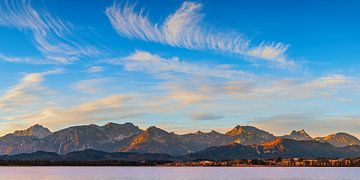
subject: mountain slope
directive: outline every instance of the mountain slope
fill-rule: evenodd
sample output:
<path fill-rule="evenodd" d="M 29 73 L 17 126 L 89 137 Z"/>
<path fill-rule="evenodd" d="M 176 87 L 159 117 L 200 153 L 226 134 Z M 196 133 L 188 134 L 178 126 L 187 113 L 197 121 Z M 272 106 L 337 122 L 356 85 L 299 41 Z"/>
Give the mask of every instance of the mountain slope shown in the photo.
<path fill-rule="evenodd" d="M 181 135 L 180 134 L 181 140 L 188 147 L 190 151 L 194 152 L 213 146 L 218 146 L 225 145 L 233 141 L 233 138 L 217 132 L 213 131 L 206 133 L 199 131 L 198 132 Z"/>
<path fill-rule="evenodd" d="M 310 135 L 306 133 L 304 129 L 303 129 L 299 131 L 293 130 L 289 135 L 285 135 L 281 137 L 284 138 L 290 139 L 303 141 L 306 140 L 304 141 L 309 140 L 313 140 L 313 139 Z"/>
<path fill-rule="evenodd" d="M 301 155 L 301 156 L 334 155 L 333 146 L 329 147 L 331 144 L 338 147 L 343 147 L 339 153 L 347 152 L 351 153 L 359 147 L 357 146 L 346 147 L 349 145 L 355 145 L 360 144 L 359 139 L 346 133 L 339 133 L 320 138 L 316 138 L 316 141 L 308 141 L 312 138 L 303 130 L 299 131 L 293 131 L 288 135 L 284 136 L 279 140 L 273 135 L 267 132 L 251 126 L 237 126 L 224 134 L 214 131 L 205 133 L 198 131 L 199 132 L 180 135 L 167 132 L 154 126 L 150 127 L 145 131 L 130 123 L 121 124 L 109 123 L 103 126 L 93 125 L 76 126 L 63 129 L 52 133 L 46 128 L 39 125 L 36 125 L 24 130 L 16 131 L 0 138 L 0 154 L 7 154 L 30 153 L 40 151 L 55 152 L 62 155 L 70 152 L 91 149 L 108 152 L 126 152 L 149 153 L 158 153 L 176 155 L 184 155 L 188 153 L 201 151 L 207 148 L 224 148 L 224 152 L 230 147 L 234 148 L 234 152 L 239 152 L 238 156 L 250 157 L 266 157 L 269 151 L 271 156 Z M 303 141 L 300 145 L 291 140 Z M 321 149 L 327 149 L 327 152 Z M 340 151 L 337 147 L 336 151 Z M 232 158 L 232 155 L 227 156 Z M 327 143 L 328 147 L 325 147 Z M 305 145 L 310 147 L 304 147 Z"/>
<path fill-rule="evenodd" d="M 32 153 L 25 153 L 14 155 L 4 156 L 0 156 L 0 160 L 6 160 L 29 161 L 50 161 L 54 162 L 65 161 L 71 162 L 78 161 L 83 161 L 87 162 L 96 161 L 105 161 L 109 160 L 114 161 L 118 160 L 119 161 L 135 162 L 148 161 L 173 161 L 178 159 L 166 154 L 140 154 L 136 153 L 118 152 L 112 153 L 106 152 L 90 149 L 82 151 L 76 151 L 72 152 L 62 155 L 56 154 L 58 153 L 50 152 L 39 151 Z"/>
<path fill-rule="evenodd" d="M 127 146 L 129 142 L 128 138 L 130 138 L 142 132 L 138 127 L 130 123 L 120 124 L 110 123 L 103 126 L 91 125 L 70 127 L 56 132 L 44 138 L 43 138 L 41 150 L 52 152 L 56 152 L 59 154 L 63 154 L 74 151 L 79 151 L 89 149 L 94 149 L 111 152 L 120 147 Z"/>
<path fill-rule="evenodd" d="M 18 130 L 12 133 L 6 134 L 5 136 L 1 137 L 0 138 L 0 154 L 14 154 L 23 153 L 34 152 L 38 150 L 39 150 L 41 138 L 45 137 L 51 134 L 51 132 L 46 128 L 40 125 L 36 124 L 36 125 L 30 127 L 30 128 L 23 130 Z"/>
<path fill-rule="evenodd" d="M 154 126 L 151 126 L 142 133 L 136 136 L 132 141 L 128 147 L 118 149 L 118 151 L 127 152 L 150 153 L 165 153 L 173 155 L 180 155 L 188 153 L 189 149 L 181 140 L 179 136 L 173 133 L 170 133 L 158 128 Z"/>
<path fill-rule="evenodd" d="M 30 127 L 24 130 L 18 130 L 12 133 L 6 135 L 9 136 L 32 136 L 40 138 L 42 138 L 52 133 L 51 132 L 49 129 L 48 129 L 40 125 L 36 124 L 36 125 Z"/>
<path fill-rule="evenodd" d="M 324 143 L 311 140 L 309 141 L 300 141 L 282 138 L 277 138 L 276 140 L 260 145 L 256 147 L 260 152 L 262 152 L 264 157 L 270 157 L 274 156 L 283 157 L 301 157 L 308 158 L 329 157 L 343 157 L 341 150 L 335 147 L 328 143 Z"/>
<path fill-rule="evenodd" d="M 262 143 L 274 140 L 276 137 L 273 135 L 265 131 L 259 129 L 252 126 L 240 126 L 238 125 L 231 130 L 227 132 L 226 132 L 225 136 L 226 135 L 233 138 L 235 141 L 237 143 L 245 145 L 261 144 Z"/>
<path fill-rule="evenodd" d="M 325 142 L 325 143 L 314 141 L 300 141 L 289 139 L 281 138 L 277 138 L 276 140 L 266 143 L 260 145 L 246 146 L 236 143 L 229 145 L 217 147 L 212 147 L 205 149 L 205 150 L 190 154 L 186 157 L 189 159 L 201 159 L 220 160 L 243 159 L 271 158 L 275 158 L 279 157 L 286 158 L 314 158 L 325 157 L 329 158 L 348 157 L 360 156 L 360 146 L 352 146 L 339 148 Z"/>
<path fill-rule="evenodd" d="M 7 136 L 0 137 L 0 155 L 3 154 L 14 154 L 25 153 L 34 152 L 39 150 L 40 141 L 41 141 L 38 137 L 32 136 L 21 136 L 5 135 Z"/>
<path fill-rule="evenodd" d="M 47 135 L 43 137 L 46 133 L 47 128 L 37 125 L 33 126 L 27 130 L 17 131 L 11 134 L 8 134 L 0 138 L 0 154 L 8 154 L 29 153 L 39 151 L 55 152 L 61 154 L 63 154 L 74 151 L 78 151 L 88 149 L 95 149 L 112 152 L 121 147 L 125 147 L 130 143 L 132 138 L 142 132 L 138 127 L 130 123 L 121 124 L 109 123 L 103 126 L 91 125 L 69 127 Z"/>
<path fill-rule="evenodd" d="M 351 135 L 346 133 L 335 133 L 337 134 L 332 134 L 325 137 L 319 137 L 315 139 L 318 141 L 323 142 L 327 142 L 337 147 L 341 147 L 353 145 L 360 145 L 360 140 L 354 136 Z"/>

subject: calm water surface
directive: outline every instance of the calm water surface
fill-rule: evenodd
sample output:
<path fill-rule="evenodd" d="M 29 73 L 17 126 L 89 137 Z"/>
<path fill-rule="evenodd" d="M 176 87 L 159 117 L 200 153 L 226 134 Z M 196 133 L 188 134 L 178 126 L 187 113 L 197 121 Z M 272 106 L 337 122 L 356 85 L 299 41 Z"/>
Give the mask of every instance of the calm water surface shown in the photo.
<path fill-rule="evenodd" d="M 314 168 L 270 167 L 252 167 L 254 168 L 244 167 L 239 168 L 233 167 L 0 167 L 0 179 L 7 179 L 5 180 L 18 179 L 23 180 L 30 179 L 39 180 L 44 179 L 48 180 L 67 179 L 131 179 L 152 179 L 157 180 L 162 179 L 166 180 L 199 179 L 270 179 L 297 179 L 301 180 L 308 179 L 342 179 L 360 179 L 360 168 Z"/>

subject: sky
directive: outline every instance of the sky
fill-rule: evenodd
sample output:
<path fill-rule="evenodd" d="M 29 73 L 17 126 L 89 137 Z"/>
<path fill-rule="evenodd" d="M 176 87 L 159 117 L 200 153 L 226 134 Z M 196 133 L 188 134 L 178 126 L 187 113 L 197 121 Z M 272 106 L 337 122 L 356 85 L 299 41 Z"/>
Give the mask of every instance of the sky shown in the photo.
<path fill-rule="evenodd" d="M 348 132 L 360 138 L 360 44 L 360 2 L 356 0 L 336 1 L 324 1 L 244 0 L 238 1 L 218 0 L 185 1 L 179 0 L 90 0 L 48 0 L 0 0 L 0 135 L 41 123 L 53 131 L 75 125 L 131 122 L 143 128 L 154 125 L 169 131 L 181 133 L 216 130 L 222 133 L 237 125 L 252 125 L 280 136 L 294 130 L 305 129 L 311 136 L 322 136 L 337 132 Z"/>

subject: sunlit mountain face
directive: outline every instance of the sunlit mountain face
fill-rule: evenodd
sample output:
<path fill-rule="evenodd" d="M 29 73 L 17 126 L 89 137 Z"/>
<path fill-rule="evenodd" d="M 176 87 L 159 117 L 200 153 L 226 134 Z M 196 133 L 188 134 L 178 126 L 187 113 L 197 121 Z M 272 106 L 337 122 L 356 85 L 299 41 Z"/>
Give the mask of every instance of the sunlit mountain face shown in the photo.
<path fill-rule="evenodd" d="M 163 153 L 181 155 L 206 149 L 215 146 L 252 146 L 282 139 L 280 145 L 288 142 L 315 141 L 319 143 L 327 143 L 337 148 L 359 144 L 360 130 L 359 110 L 360 106 L 360 87 L 359 68 L 360 6 L 356 0 L 345 2 L 281 1 L 245 0 L 241 1 L 207 0 L 186 1 L 182 0 L 137 0 L 133 1 L 121 0 L 96 1 L 44 0 L 0 0 L 0 154 L 11 154 L 41 150 L 62 154 L 91 148 L 111 152 Z"/>
<path fill-rule="evenodd" d="M 108 123 L 102 126 L 93 124 L 89 125 L 83 125 L 70 127 L 53 132 L 50 132 L 47 128 L 40 125 L 35 125 L 23 130 L 18 130 L 13 133 L 10 133 L 0 138 L 0 155 L 11 155 L 24 153 L 49 152 L 62 155 L 77 151 L 95 150 L 109 153 L 118 152 L 164 154 L 175 156 L 183 156 L 196 153 L 185 158 L 219 158 L 223 160 L 230 159 L 245 158 L 300 157 L 316 158 L 319 157 L 352 157 L 360 154 L 360 140 L 352 135 L 345 133 L 338 133 L 313 139 L 304 130 L 298 131 L 293 130 L 290 134 L 277 137 L 266 131 L 250 126 L 242 126 L 238 125 L 225 133 L 220 133 L 215 131 L 205 132 L 198 131 L 194 133 L 180 134 L 164 130 L 155 126 L 151 126 L 144 130 L 131 123 L 118 124 L 116 123 Z M 219 157 L 216 153 L 220 153 Z"/>

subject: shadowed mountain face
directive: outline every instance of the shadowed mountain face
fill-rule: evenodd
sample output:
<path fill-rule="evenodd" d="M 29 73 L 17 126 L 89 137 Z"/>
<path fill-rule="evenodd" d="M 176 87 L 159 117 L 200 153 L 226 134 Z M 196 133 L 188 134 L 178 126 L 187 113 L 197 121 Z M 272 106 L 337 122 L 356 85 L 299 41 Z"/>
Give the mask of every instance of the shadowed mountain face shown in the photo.
<path fill-rule="evenodd" d="M 330 144 L 316 141 L 298 141 L 290 139 L 280 138 L 260 145 L 246 146 L 236 143 L 229 145 L 217 147 L 211 147 L 201 151 L 188 155 L 186 159 L 201 159 L 220 160 L 243 159 L 270 158 L 278 158 L 276 157 L 287 158 L 293 157 L 302 158 L 314 158 L 323 157 L 330 158 L 353 157 L 360 156 L 360 146 L 335 147 Z"/>
<path fill-rule="evenodd" d="M 46 128 L 40 125 L 36 125 L 24 130 L 18 130 L 13 133 L 8 134 L 2 137 L 0 137 L 0 154 L 14 154 L 28 152 L 34 152 L 38 150 L 40 143 L 40 139 L 47 136 L 51 134 L 51 132 Z"/>
<path fill-rule="evenodd" d="M 327 142 L 337 147 L 341 147 L 353 145 L 360 145 L 360 140 L 354 136 L 351 135 L 346 133 L 335 133 L 337 134 L 332 134 L 325 137 L 319 137 L 315 139 L 318 141 L 323 142 Z"/>
<path fill-rule="evenodd" d="M 310 135 L 306 133 L 304 129 L 303 129 L 299 131 L 297 131 L 293 130 L 290 134 L 291 135 L 286 135 L 282 136 L 283 138 L 296 140 L 300 141 L 307 140 L 313 140 L 313 139 Z"/>
<path fill-rule="evenodd" d="M 173 133 L 169 133 L 165 131 L 154 126 L 151 126 L 145 131 L 134 138 L 129 146 L 125 148 L 121 149 L 118 151 L 129 152 L 152 153 L 164 153 L 178 155 L 184 154 L 188 153 L 188 148 L 186 144 L 182 142 L 179 136 Z"/>
<path fill-rule="evenodd" d="M 333 134 L 323 137 L 318 137 L 314 139 L 308 134 L 303 130 L 297 131 L 293 130 L 290 134 L 291 135 L 287 135 L 281 136 L 284 138 L 302 141 L 307 140 L 315 140 L 321 142 L 327 142 L 337 147 L 342 147 L 354 145 L 360 145 L 360 140 L 354 136 L 351 135 L 346 133 L 339 133 Z"/>
<path fill-rule="evenodd" d="M 250 144 L 256 144 L 272 140 L 274 136 L 266 132 L 250 126 L 238 126 L 226 134 L 223 134 L 213 131 L 206 133 L 198 131 L 199 132 L 181 135 L 170 133 L 153 126 L 144 131 L 130 123 L 121 124 L 109 123 L 103 126 L 91 125 L 69 127 L 50 134 L 42 138 L 33 135 L 30 130 L 18 131 L 9 135 L 0 138 L 0 154 L 9 154 L 26 153 L 40 151 L 55 152 L 59 154 L 65 154 L 69 152 L 89 149 L 93 149 L 110 152 L 117 152 L 115 151 L 126 152 L 153 153 L 165 153 L 175 155 L 181 155 L 202 150 L 208 147 L 226 145 L 237 139 L 241 139 L 241 143 Z M 37 125 L 28 129 L 38 129 L 33 127 L 41 127 Z"/>
<path fill-rule="evenodd" d="M 167 153 L 173 155 L 182 155 L 186 154 L 190 152 L 194 152 L 213 146 L 218 146 L 225 145 L 233 141 L 233 138 L 227 136 L 223 134 L 213 131 L 206 133 L 199 131 L 195 133 L 186 134 L 182 135 L 178 135 L 174 133 L 170 133 L 156 127 L 152 126 L 142 133 L 137 136 L 133 139 L 131 144 L 127 147 L 119 150 L 119 151 L 126 152 L 152 153 Z"/>
<path fill-rule="evenodd" d="M 56 154 L 58 153 L 50 152 L 39 151 L 32 153 L 26 153 L 14 155 L 6 156 L 0 156 L 0 160 L 7 160 L 30 161 L 54 161 L 52 162 L 61 161 L 72 161 L 70 162 L 79 161 L 89 161 L 87 162 L 95 161 L 99 161 L 114 160 L 131 162 L 150 161 L 173 161 L 178 159 L 166 154 L 150 154 L 152 153 L 143 154 L 123 152 L 116 152 L 112 153 L 106 152 L 90 149 L 82 151 L 76 151 L 72 152 L 62 155 Z"/>
<path fill-rule="evenodd" d="M 12 136 L 4 135 L 6 136 L 0 137 L 0 154 L 16 154 L 21 153 L 34 152 L 39 150 L 40 146 L 40 140 L 38 137 L 32 136 Z"/>
<path fill-rule="evenodd" d="M 228 144 L 234 140 L 233 138 L 223 134 L 213 131 L 207 133 L 199 131 L 198 132 L 181 135 L 180 134 L 181 140 L 181 141 L 185 143 L 189 148 L 190 152 L 194 152 L 213 146 L 219 146 Z"/>
<path fill-rule="evenodd" d="M 28 129 L 15 131 L 16 132 L 7 135 L 11 136 L 34 136 L 40 138 L 42 138 L 51 134 L 51 131 L 48 131 L 50 130 L 40 125 L 36 124 L 37 125 L 32 126 L 29 128 Z"/>
<path fill-rule="evenodd" d="M 110 123 L 103 126 L 92 125 L 84 126 L 78 126 L 67 128 L 63 130 L 57 131 L 43 139 L 42 143 L 43 143 L 41 150 L 63 154 L 74 151 L 79 151 L 89 149 L 94 149 L 106 151 L 114 151 L 115 149 L 127 146 L 132 136 L 139 135 L 142 131 L 137 127 L 130 123 L 120 124 Z"/>
<path fill-rule="evenodd" d="M 141 133 L 142 130 L 130 123 L 120 124 L 110 123 L 103 126 L 91 125 L 70 127 L 53 133 L 43 138 L 39 138 L 34 136 L 16 136 L 16 133 L 10 134 L 0 138 L 0 154 L 9 154 L 26 153 L 38 151 L 42 151 L 55 152 L 60 154 L 64 154 L 72 151 L 76 151 L 88 149 L 95 149 L 107 151 L 113 151 L 119 148 L 127 146 L 131 142 L 131 137 Z"/>
<path fill-rule="evenodd" d="M 217 146 L 230 147 L 235 148 L 234 153 L 239 151 L 234 147 L 242 147 L 251 151 L 255 150 L 251 147 L 256 147 L 255 152 L 266 150 L 273 152 L 283 149 L 283 146 L 289 139 L 305 141 L 302 143 L 310 147 L 315 151 L 317 146 L 313 145 L 306 140 L 312 139 L 304 130 L 298 131 L 292 131 L 290 135 L 283 136 L 282 143 L 274 149 L 269 148 L 268 142 L 274 142 L 275 136 L 267 132 L 251 126 L 237 126 L 224 134 L 215 131 L 207 132 L 199 132 L 180 135 L 174 133 L 170 133 L 154 126 L 150 127 L 144 131 L 130 123 L 121 124 L 109 123 L 103 126 L 92 125 L 76 126 L 60 130 L 52 133 L 45 128 L 39 125 L 35 125 L 28 129 L 8 134 L 0 138 L 0 154 L 7 154 L 30 153 L 40 151 L 54 152 L 60 154 L 65 154 L 70 152 L 91 149 L 109 152 L 125 152 L 148 153 L 160 153 L 174 155 L 184 155 L 188 153 L 201 151 L 207 148 Z M 340 147 L 359 144 L 359 140 L 355 137 L 344 133 L 340 133 L 321 138 L 315 138 L 320 142 L 312 141 L 312 143 L 327 142 L 326 144 Z M 291 149 L 296 143 L 286 148 L 291 150 L 292 154 L 296 149 Z M 282 155 L 286 155 L 285 150 Z M 251 146 L 242 146 L 244 145 L 253 145 Z"/>
<path fill-rule="evenodd" d="M 194 152 L 213 146 L 220 146 L 229 144 L 235 141 L 242 144 L 246 145 L 259 144 L 273 140 L 277 137 L 265 131 L 256 128 L 251 126 L 237 126 L 225 134 L 222 134 L 215 131 L 212 131 L 208 133 L 200 132 L 186 134 L 182 135 L 178 135 L 173 133 L 169 133 L 160 129 L 155 127 L 151 127 L 141 134 L 136 137 L 130 145 L 130 146 L 120 150 L 121 151 L 127 151 L 145 153 L 143 152 L 158 153 L 168 153 L 174 155 L 183 155 L 190 152 Z"/>
<path fill-rule="evenodd" d="M 106 152 L 90 149 L 82 151 L 76 151 L 61 155 L 56 153 L 40 151 L 33 153 L 29 153 L 6 156 L 0 156 L 0 160 L 4 160 L 9 161 L 13 160 L 22 161 L 46 161 L 57 162 L 61 161 L 74 162 L 87 162 L 89 163 L 99 161 L 114 161 L 133 162 L 156 161 L 168 162 L 175 161 L 181 161 L 200 160 L 204 159 L 211 160 L 229 160 L 252 159 L 279 158 L 308 158 L 313 159 L 321 157 L 322 158 L 327 158 L 360 157 L 360 146 L 357 145 L 344 147 L 335 147 L 328 143 L 324 143 L 316 141 L 299 141 L 288 139 L 279 138 L 275 140 L 261 145 L 249 145 L 247 146 L 235 143 L 223 146 L 210 147 L 204 150 L 195 153 L 191 153 L 184 156 L 179 156 L 175 157 L 167 154 L 151 153 L 116 152 Z"/>
<path fill-rule="evenodd" d="M 235 141 L 237 143 L 245 145 L 261 144 L 262 143 L 274 140 L 276 137 L 273 135 L 267 132 L 256 128 L 251 126 L 236 126 L 236 127 L 229 131 L 224 135 L 226 135 L 233 138 Z"/>

